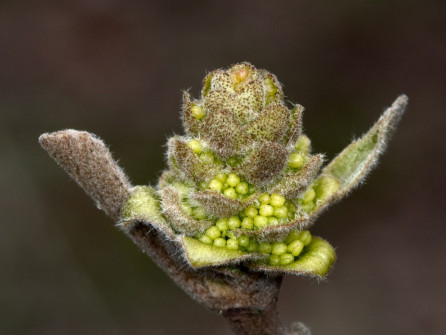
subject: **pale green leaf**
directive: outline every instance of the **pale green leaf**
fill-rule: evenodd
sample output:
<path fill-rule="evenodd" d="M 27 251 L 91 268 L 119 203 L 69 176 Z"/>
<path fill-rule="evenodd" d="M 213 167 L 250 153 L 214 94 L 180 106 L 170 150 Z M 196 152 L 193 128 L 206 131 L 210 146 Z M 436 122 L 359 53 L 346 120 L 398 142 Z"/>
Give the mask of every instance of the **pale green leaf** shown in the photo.
<path fill-rule="evenodd" d="M 208 244 L 206 244 L 194 238 L 183 236 L 180 239 L 187 260 L 191 266 L 196 268 L 214 266 L 226 265 L 238 263 L 249 260 L 255 260 L 266 257 L 263 255 L 244 252 L 237 250 L 233 250 L 222 247 L 218 247 Z"/>
<path fill-rule="evenodd" d="M 303 209 L 313 218 L 329 205 L 341 198 L 363 181 L 366 176 L 376 165 L 379 157 L 383 152 L 390 137 L 393 131 L 405 110 L 408 100 L 407 96 L 402 95 L 387 109 L 371 129 L 359 139 L 353 142 L 348 146 L 323 169 L 320 176 L 316 180 L 307 190 L 307 195 L 312 192 L 311 189 L 316 193 L 314 199 L 301 204 Z"/>
<path fill-rule="evenodd" d="M 260 262 L 259 262 L 249 267 L 255 270 L 260 270 L 269 272 L 311 276 L 321 278 L 325 277 L 336 260 L 336 256 L 334 248 L 326 241 L 318 237 L 313 237 L 312 241 L 304 250 L 301 256 L 292 264 L 281 266 L 273 266 Z"/>

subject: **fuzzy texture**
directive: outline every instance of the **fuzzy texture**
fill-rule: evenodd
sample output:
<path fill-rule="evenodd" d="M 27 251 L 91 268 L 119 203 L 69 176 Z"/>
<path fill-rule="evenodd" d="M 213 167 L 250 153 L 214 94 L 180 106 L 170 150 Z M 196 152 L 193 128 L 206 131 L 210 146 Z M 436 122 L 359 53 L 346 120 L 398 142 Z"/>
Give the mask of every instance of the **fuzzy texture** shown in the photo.
<path fill-rule="evenodd" d="M 101 140 L 94 135 L 82 131 L 68 130 L 42 135 L 39 140 L 42 146 L 71 177 L 94 199 L 98 206 L 114 219 L 119 227 L 183 289 L 195 300 L 224 316 L 236 334 L 310 334 L 309 329 L 297 322 L 286 328 L 278 321 L 277 300 L 283 274 L 303 275 L 323 279 L 331 269 L 336 257 L 333 247 L 325 240 L 315 237 L 307 241 L 290 262 L 268 263 L 268 255 L 258 249 L 259 242 L 282 242 L 313 224 L 317 216 L 330 205 L 344 196 L 360 183 L 375 165 L 407 104 L 407 96 L 400 96 L 367 133 L 344 150 L 319 173 L 324 158 L 321 154 L 310 155 L 310 141 L 302 132 L 302 106 L 297 105 L 289 111 L 284 102 L 282 87 L 275 76 L 248 63 L 239 63 L 226 70 L 214 70 L 204 79 L 201 99 L 192 100 L 188 93 L 184 92 L 182 117 L 187 137 L 172 137 L 168 144 L 168 160 L 170 169 L 163 172 L 156 189 L 148 186 L 133 187 Z M 231 215 L 233 223 L 246 217 L 248 205 L 252 207 L 257 216 L 274 214 L 277 218 L 273 224 L 252 229 L 236 226 L 222 232 L 220 241 L 206 228 L 216 229 L 216 219 L 228 220 Z M 241 237 L 250 239 L 249 246 L 233 244 L 242 242 Z M 262 213 L 260 204 L 264 201 L 272 201 Z M 220 180 L 211 185 L 210 180 Z"/>
<path fill-rule="evenodd" d="M 103 210 L 116 221 L 120 218 L 121 210 L 125 202 L 129 197 L 131 184 L 121 168 L 116 163 L 113 159 L 109 151 L 102 141 L 96 136 L 84 131 L 68 130 L 58 131 L 58 132 L 42 134 L 39 138 L 40 144 L 48 153 L 86 192 L 95 202 L 98 207 Z"/>

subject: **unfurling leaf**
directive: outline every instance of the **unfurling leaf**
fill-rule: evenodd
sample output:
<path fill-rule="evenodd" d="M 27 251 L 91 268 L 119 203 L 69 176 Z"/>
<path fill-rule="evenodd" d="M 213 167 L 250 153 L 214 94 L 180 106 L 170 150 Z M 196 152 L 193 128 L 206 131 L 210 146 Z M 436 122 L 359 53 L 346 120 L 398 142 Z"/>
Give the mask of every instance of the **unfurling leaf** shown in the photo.
<path fill-rule="evenodd" d="M 181 241 L 186 259 L 191 266 L 195 268 L 214 266 L 235 264 L 244 261 L 261 259 L 267 256 L 256 253 L 250 253 L 237 250 L 233 250 L 222 247 L 219 247 L 204 243 L 191 237 L 182 237 Z"/>
<path fill-rule="evenodd" d="M 303 250 L 302 255 L 294 262 L 292 264 L 286 265 L 273 266 L 264 264 L 261 262 L 251 265 L 250 268 L 254 270 L 259 270 L 268 272 L 292 274 L 297 275 L 306 275 L 321 278 L 325 277 L 334 263 L 336 259 L 335 249 L 326 241 L 318 237 L 313 237 L 312 242 Z"/>

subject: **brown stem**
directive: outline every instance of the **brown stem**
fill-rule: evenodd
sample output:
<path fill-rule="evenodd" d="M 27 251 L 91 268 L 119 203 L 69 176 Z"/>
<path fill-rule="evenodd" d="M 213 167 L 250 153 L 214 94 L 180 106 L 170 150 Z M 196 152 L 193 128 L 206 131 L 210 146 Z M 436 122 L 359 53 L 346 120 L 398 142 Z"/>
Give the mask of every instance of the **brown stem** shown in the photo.
<path fill-rule="evenodd" d="M 261 311 L 254 309 L 237 308 L 226 310 L 223 314 L 235 334 L 246 335 L 259 335 L 257 334 L 269 335 L 284 334 L 284 329 L 279 319 L 279 314 L 277 308 L 277 303 L 273 303 L 268 310 Z"/>

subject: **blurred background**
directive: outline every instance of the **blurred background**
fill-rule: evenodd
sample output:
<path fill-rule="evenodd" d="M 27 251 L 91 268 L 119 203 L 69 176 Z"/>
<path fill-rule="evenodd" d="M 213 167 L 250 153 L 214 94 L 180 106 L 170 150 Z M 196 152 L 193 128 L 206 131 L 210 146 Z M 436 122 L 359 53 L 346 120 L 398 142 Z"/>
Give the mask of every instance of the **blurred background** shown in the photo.
<path fill-rule="evenodd" d="M 446 64 L 446 3 L 441 1 L 242 1 L 142 1 L 132 0 L 24 1 L 3 1 L 0 6 L 0 207 L 0 334 L 226 334 L 230 331 L 223 318 L 204 309 L 178 289 L 160 269 L 131 243 L 37 144 L 40 133 L 68 128 L 88 130 L 102 137 L 135 184 L 154 184 L 165 166 L 164 147 L 167 137 L 182 132 L 180 120 L 181 90 L 191 88 L 192 95 L 198 98 L 202 79 L 208 71 L 246 60 L 277 75 L 289 100 L 306 106 L 305 132 L 313 139 L 313 149 L 331 158 L 355 137 L 365 132 L 401 92 L 410 96 L 409 107 L 380 165 L 354 194 L 324 214 L 312 231 L 337 246 L 338 262 L 325 283 L 298 277 L 285 277 L 279 308 L 284 322 L 303 321 L 315 334 L 446 334 L 446 247 L 445 182 Z"/>

